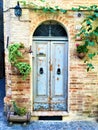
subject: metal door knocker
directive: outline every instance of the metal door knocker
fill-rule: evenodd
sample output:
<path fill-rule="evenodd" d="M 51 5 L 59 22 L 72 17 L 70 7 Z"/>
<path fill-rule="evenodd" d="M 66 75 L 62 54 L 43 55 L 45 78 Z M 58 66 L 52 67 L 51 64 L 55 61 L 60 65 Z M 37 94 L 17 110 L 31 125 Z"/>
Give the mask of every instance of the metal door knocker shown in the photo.
<path fill-rule="evenodd" d="M 42 66 L 39 71 L 40 74 L 43 74 L 44 72 Z"/>
<path fill-rule="evenodd" d="M 61 69 L 59 67 L 57 70 L 57 74 L 60 75 L 61 73 Z"/>

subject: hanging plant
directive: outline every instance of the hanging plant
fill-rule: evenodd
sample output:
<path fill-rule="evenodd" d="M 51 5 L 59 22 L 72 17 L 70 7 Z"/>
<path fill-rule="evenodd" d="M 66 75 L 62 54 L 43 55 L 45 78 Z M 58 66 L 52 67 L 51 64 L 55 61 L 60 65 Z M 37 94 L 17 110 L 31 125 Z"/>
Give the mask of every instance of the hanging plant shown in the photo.
<path fill-rule="evenodd" d="M 13 65 L 16 63 L 17 63 L 17 58 L 18 58 L 22 57 L 22 53 L 18 50 L 25 47 L 24 46 L 22 43 L 15 43 L 10 45 L 9 45 L 8 49 L 9 53 L 9 55 L 8 55 L 10 63 Z"/>
<path fill-rule="evenodd" d="M 81 59 L 83 59 L 88 51 L 87 45 L 85 44 L 81 45 L 77 44 L 76 45 L 77 49 L 76 47 L 77 56 Z"/>
<path fill-rule="evenodd" d="M 8 49 L 9 53 L 8 57 L 9 55 L 9 61 L 13 67 L 14 66 L 16 68 L 15 71 L 17 70 L 18 75 L 20 73 L 23 77 L 23 79 L 26 79 L 29 74 L 31 70 L 31 68 L 29 64 L 24 62 L 19 62 L 18 60 L 19 58 L 23 58 L 23 53 L 25 52 L 25 48 L 23 44 L 21 43 L 12 43 L 14 44 L 9 45 Z M 21 50 L 22 48 L 22 52 Z"/>
<path fill-rule="evenodd" d="M 31 68 L 29 64 L 24 62 L 19 62 L 15 64 L 15 66 L 19 71 L 22 76 L 23 74 L 23 79 L 25 80 L 29 74 L 31 70 Z"/>

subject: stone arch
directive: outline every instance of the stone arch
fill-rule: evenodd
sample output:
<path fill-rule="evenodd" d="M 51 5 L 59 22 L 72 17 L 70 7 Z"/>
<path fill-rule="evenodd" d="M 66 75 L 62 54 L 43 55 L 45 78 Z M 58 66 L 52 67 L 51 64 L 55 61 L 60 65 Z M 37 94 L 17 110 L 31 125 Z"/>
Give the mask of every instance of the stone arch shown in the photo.
<path fill-rule="evenodd" d="M 58 22 L 60 25 L 61 23 L 61 25 L 65 30 L 68 35 L 69 38 L 69 34 L 68 31 L 69 33 L 68 28 L 68 21 L 69 20 L 65 19 L 64 15 L 60 16 L 59 15 L 57 16 L 55 15 L 47 17 L 46 15 L 42 15 L 36 18 L 34 18 L 34 21 L 32 17 L 31 22 L 31 28 L 30 26 L 31 30 L 30 33 L 31 31 L 31 37 L 32 35 L 35 31 L 38 26 L 42 23 L 49 20 L 49 21 L 52 20 Z"/>
<path fill-rule="evenodd" d="M 33 34 L 34 38 L 36 36 L 52 36 L 59 37 L 57 36 L 61 37 L 59 36 L 63 37 L 66 37 L 67 39 L 68 35 L 65 29 L 61 24 L 61 23 L 58 22 L 54 20 L 48 20 L 43 22 L 36 28 L 36 29 Z"/>

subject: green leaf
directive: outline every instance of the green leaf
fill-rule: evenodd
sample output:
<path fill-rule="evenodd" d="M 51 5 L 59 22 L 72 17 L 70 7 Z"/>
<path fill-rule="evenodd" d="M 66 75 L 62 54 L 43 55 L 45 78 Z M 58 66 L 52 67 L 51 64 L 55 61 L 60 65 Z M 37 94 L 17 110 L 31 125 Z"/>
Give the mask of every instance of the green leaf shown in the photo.
<path fill-rule="evenodd" d="M 97 8 L 94 12 L 94 14 L 97 18 L 98 16 L 98 10 Z"/>
<path fill-rule="evenodd" d="M 44 13 L 48 12 L 49 9 L 44 7 L 42 10 L 44 11 L 42 12 L 46 12 Z"/>
<path fill-rule="evenodd" d="M 88 33 L 91 29 L 92 31 L 92 26 L 91 26 L 87 29 Z"/>
<path fill-rule="evenodd" d="M 94 53 L 89 53 L 88 56 L 91 60 L 96 54 Z"/>
<path fill-rule="evenodd" d="M 90 35 L 87 33 L 85 33 L 85 36 L 88 37 Z"/>
<path fill-rule="evenodd" d="M 75 11 L 80 11 L 80 8 L 76 8 L 72 7 L 72 10 Z"/>
<path fill-rule="evenodd" d="M 59 9 L 59 6 L 55 6 L 56 9 Z"/>
<path fill-rule="evenodd" d="M 91 15 L 86 18 L 88 18 L 92 20 L 93 20 L 93 16 Z"/>
<path fill-rule="evenodd" d="M 94 69 L 94 67 L 92 63 L 87 63 L 88 68 L 87 66 L 87 73 L 90 69 Z"/>
<path fill-rule="evenodd" d="M 96 5 L 89 6 L 93 9 L 96 9 L 97 7 L 97 5 Z"/>
<path fill-rule="evenodd" d="M 84 63 L 88 62 L 86 61 L 88 60 L 84 60 Z"/>
<path fill-rule="evenodd" d="M 90 46 L 94 46 L 95 45 L 94 41 L 88 41 L 88 45 Z"/>
<path fill-rule="evenodd" d="M 56 10 L 52 8 L 49 8 L 49 11 L 52 13 L 56 12 Z"/>
<path fill-rule="evenodd" d="M 98 13 L 94 13 L 96 17 L 98 17 Z"/>
<path fill-rule="evenodd" d="M 88 66 L 87 71 L 88 72 L 90 68 Z"/>
<path fill-rule="evenodd" d="M 68 11 L 64 9 L 60 9 L 60 12 L 66 13 Z"/>
<path fill-rule="evenodd" d="M 91 25 L 91 21 L 89 20 L 87 20 L 86 23 L 87 25 Z"/>
<path fill-rule="evenodd" d="M 23 4 L 23 6 L 26 6 L 26 2 L 27 1 L 23 0 L 19 2 Z"/>
<path fill-rule="evenodd" d="M 45 2 L 45 0 L 41 0 L 39 1 Z"/>
<path fill-rule="evenodd" d="M 93 65 L 91 63 L 87 63 L 87 66 L 90 67 Z"/>
<path fill-rule="evenodd" d="M 98 36 L 98 32 L 94 32 L 92 33 L 96 36 Z"/>
<path fill-rule="evenodd" d="M 96 28 L 93 32 L 94 35 L 97 36 L 98 36 L 98 27 L 96 27 Z"/>
<path fill-rule="evenodd" d="M 91 15 L 86 18 L 89 18 L 94 21 L 94 19 L 95 21 L 97 17 L 95 15 Z"/>

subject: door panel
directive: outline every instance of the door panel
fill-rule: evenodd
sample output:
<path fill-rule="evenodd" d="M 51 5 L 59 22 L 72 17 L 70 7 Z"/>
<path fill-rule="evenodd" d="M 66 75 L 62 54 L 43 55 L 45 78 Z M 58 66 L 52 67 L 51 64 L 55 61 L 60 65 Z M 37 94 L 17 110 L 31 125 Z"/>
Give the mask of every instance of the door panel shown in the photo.
<path fill-rule="evenodd" d="M 48 49 L 49 51 L 48 43 L 44 43 L 36 42 L 35 47 L 36 56 L 35 57 L 35 62 L 34 79 L 35 82 L 34 87 L 34 110 L 48 110 L 49 108 L 48 100 L 49 92 L 49 88 L 48 81 L 49 83 L 48 78 L 49 80 L 48 75 L 49 75 L 48 72 L 48 58 L 49 60 L 48 55 L 49 57 L 48 51 L 49 53 Z"/>
<path fill-rule="evenodd" d="M 35 53 L 34 68 L 34 110 L 53 110 L 66 111 L 67 109 L 67 76 L 68 78 L 67 69 L 67 61 L 67 43 L 60 41 L 62 42 L 56 42 L 50 41 L 44 42 L 46 41 L 38 41 L 40 42 L 35 42 L 35 49 L 36 55 Z"/>
<path fill-rule="evenodd" d="M 64 80 L 66 79 L 65 78 L 67 73 L 65 70 L 65 66 L 67 65 L 64 65 L 68 62 L 65 62 L 67 58 L 67 46 L 66 48 L 64 47 L 68 44 L 60 42 L 57 43 L 53 42 L 52 45 L 52 58 L 53 68 L 54 68 L 52 73 L 51 82 L 52 82 L 51 85 L 52 83 L 51 91 L 52 95 L 51 96 L 51 109 L 54 110 L 65 110 L 67 109 L 66 102 L 67 102 L 66 97 L 67 93 L 66 93 L 67 91 L 66 90 L 67 86 L 65 86 L 65 82 L 68 82 Z"/>
<path fill-rule="evenodd" d="M 64 46 L 60 44 L 61 45 L 57 44 L 53 44 L 53 49 L 52 47 L 53 51 L 52 49 L 53 55 L 52 61 L 53 59 L 52 63 L 53 61 L 53 69 L 54 67 L 53 74 L 54 79 L 53 81 L 53 85 L 52 89 L 53 87 L 52 91 L 53 89 L 53 94 L 56 96 L 62 96 L 63 94 L 63 86 L 64 80 L 63 82 L 64 78 L 63 80 L 64 74 L 63 76 L 64 70 L 63 72 L 64 66 L 64 60 L 63 62 L 64 58 Z"/>

